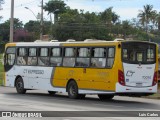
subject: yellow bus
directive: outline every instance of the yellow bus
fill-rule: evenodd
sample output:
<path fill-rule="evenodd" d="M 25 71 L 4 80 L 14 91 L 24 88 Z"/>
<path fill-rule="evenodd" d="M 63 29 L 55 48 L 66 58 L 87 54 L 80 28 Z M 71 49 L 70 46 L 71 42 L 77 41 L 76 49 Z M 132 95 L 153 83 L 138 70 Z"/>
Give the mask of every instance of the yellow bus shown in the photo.
<path fill-rule="evenodd" d="M 149 42 L 133 41 L 119 40 L 111 41 L 95 40 L 75 41 L 71 41 L 61 42 L 56 41 L 48 42 L 36 42 L 22 43 L 24 42 L 10 43 L 6 44 L 5 54 L 4 58 L 5 78 L 4 82 L 5 86 L 16 87 L 17 93 L 23 94 L 26 93 L 26 90 L 30 90 L 39 89 L 48 91 L 52 95 L 58 92 L 67 92 L 69 97 L 74 99 L 79 98 L 84 98 L 86 94 L 96 94 L 99 98 L 103 100 L 112 99 L 115 95 L 134 96 L 145 96 L 153 94 L 157 92 L 157 85 L 158 63 L 158 46 L 154 43 Z"/>

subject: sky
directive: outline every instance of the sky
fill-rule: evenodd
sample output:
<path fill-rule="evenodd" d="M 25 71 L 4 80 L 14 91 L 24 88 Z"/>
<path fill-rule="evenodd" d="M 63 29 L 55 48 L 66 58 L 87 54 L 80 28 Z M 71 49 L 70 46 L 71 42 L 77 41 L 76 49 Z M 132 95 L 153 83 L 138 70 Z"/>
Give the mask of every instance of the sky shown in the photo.
<path fill-rule="evenodd" d="M 105 10 L 106 8 L 113 7 L 113 11 L 120 16 L 120 20 L 131 20 L 132 18 L 136 18 L 139 12 L 139 10 L 143 10 L 143 6 L 147 4 L 153 5 L 153 9 L 158 11 L 159 13 L 160 11 L 160 0 L 64 0 L 65 3 L 72 9 L 81 9 L 85 11 L 94 12 L 101 12 Z M 41 6 L 41 0 L 14 0 L 14 17 L 17 18 L 24 23 L 24 24 L 30 20 L 36 20 L 36 18 L 34 15 L 35 13 L 36 17 L 41 11 L 40 4 Z M 3 9 L 4 10 L 0 10 L 0 16 L 3 16 L 3 18 L 0 22 L 1 24 L 10 18 L 11 4 L 11 0 L 4 0 L 5 2 L 5 3 L 1 5 Z M 50 18 L 47 12 L 44 11 L 44 16 L 45 20 L 50 20 Z M 44 0 L 44 4 L 48 2 L 50 0 Z M 27 7 L 30 9 L 25 9 L 25 7 Z"/>

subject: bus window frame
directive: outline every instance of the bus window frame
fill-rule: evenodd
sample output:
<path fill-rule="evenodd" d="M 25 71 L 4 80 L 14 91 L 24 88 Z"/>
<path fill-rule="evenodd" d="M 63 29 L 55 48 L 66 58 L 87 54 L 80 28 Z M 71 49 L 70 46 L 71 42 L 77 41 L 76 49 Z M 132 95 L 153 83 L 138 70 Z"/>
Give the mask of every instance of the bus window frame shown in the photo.
<path fill-rule="evenodd" d="M 50 67 L 50 47 L 48 46 L 40 46 L 38 47 L 37 48 L 37 66 L 44 67 Z M 46 57 L 47 58 L 48 57 L 49 61 L 48 59 L 48 65 L 44 64 L 46 65 L 40 65 L 39 62 L 39 57 Z M 40 49 L 42 49 L 43 48 L 47 48 L 48 50 L 48 56 L 41 56 L 40 55 Z"/>
<path fill-rule="evenodd" d="M 73 48 L 71 47 L 76 48 L 76 54 L 78 51 L 77 52 L 78 48 L 90 48 L 91 52 L 90 54 L 92 54 L 92 48 L 106 48 L 106 57 L 103 58 L 106 58 L 106 63 L 105 67 L 99 68 L 101 67 L 91 67 L 91 60 L 92 56 L 91 58 L 92 55 L 90 55 L 89 60 L 89 65 L 90 66 L 86 67 L 81 66 L 83 67 L 77 66 L 76 65 L 73 67 L 78 68 L 83 68 L 98 69 L 112 69 L 114 65 L 115 61 L 115 58 L 116 54 L 115 56 L 116 52 L 116 45 L 113 45 L 109 46 L 67 46 L 68 49 L 69 48 Z M 112 67 L 108 67 L 107 65 L 108 55 L 108 49 L 110 48 L 114 48 L 114 54 L 113 58 L 114 58 Z M 64 59 L 64 49 L 63 51 L 63 57 Z M 77 53 L 76 55 L 76 59 L 77 59 Z M 65 66 L 61 65 L 63 66 L 61 67 L 67 67 Z M 63 59 L 62 60 L 62 65 L 63 63 Z M 100 57 L 96 57 L 94 58 L 98 58 Z M 66 47 L 62 47 L 65 48 L 66 48 Z M 76 60 L 75 61 L 76 64 Z M 71 68 L 73 68 L 72 66 Z"/>
<path fill-rule="evenodd" d="M 145 65 L 150 64 L 155 64 L 156 62 L 157 49 L 156 51 L 157 47 L 158 46 L 154 43 L 142 42 L 136 41 L 135 42 L 131 41 L 126 41 L 128 42 L 122 42 L 121 45 L 122 46 L 121 49 L 121 60 L 123 63 L 136 64 L 147 64 Z M 130 42 L 130 45 L 137 43 L 135 44 L 139 44 L 138 43 L 142 44 L 143 43 L 143 45 L 154 45 L 154 47 L 152 48 L 155 52 L 154 57 L 154 61 L 148 61 L 148 62 L 143 60 L 142 62 L 139 62 L 135 60 L 136 61 L 125 60 L 123 57 L 123 49 L 127 49 L 128 48 L 124 47 L 124 45 L 129 44 Z M 144 54 L 147 60 L 147 51 L 146 54 Z M 144 53 L 144 49 L 142 49 L 143 51 Z M 147 47 L 146 50 L 148 49 Z M 140 51 L 139 49 L 138 51 Z"/>
<path fill-rule="evenodd" d="M 112 69 L 115 63 L 116 51 L 117 47 L 116 49 L 116 46 L 107 46 L 106 61 L 106 68 L 111 69 Z M 112 66 L 110 67 L 107 66 L 108 58 L 113 58 L 114 59 L 113 62 Z M 109 48 L 114 48 L 114 53 L 113 57 L 109 57 Z"/>
<path fill-rule="evenodd" d="M 72 68 L 83 68 L 98 69 L 112 69 L 115 61 L 116 47 L 117 46 L 112 45 L 110 46 L 30 46 L 28 47 L 24 46 L 20 46 L 16 47 L 15 62 L 16 60 L 17 61 L 18 56 L 18 52 L 19 48 L 26 48 L 27 52 L 27 61 L 28 59 L 28 57 L 32 57 L 30 56 L 29 55 L 29 49 L 32 48 L 36 48 L 36 56 L 34 57 L 37 57 L 37 64 L 35 65 L 28 65 L 28 61 L 26 65 L 21 65 L 17 64 L 17 62 L 16 63 L 16 65 L 21 66 L 36 66 L 51 67 L 57 67 Z M 91 64 L 91 58 L 102 58 L 100 57 L 92 57 L 92 52 L 93 48 L 105 48 L 106 53 L 106 57 L 102 57 L 106 59 L 105 67 L 92 67 Z M 90 56 L 88 57 L 78 57 L 80 58 L 89 58 L 89 65 L 85 67 L 86 66 L 76 66 L 76 63 L 78 56 L 77 58 L 78 54 L 78 49 L 81 48 L 89 48 L 90 50 Z M 62 59 L 60 66 L 57 66 L 51 65 L 50 58 L 51 60 L 51 50 L 54 48 L 60 48 L 61 50 L 61 56 L 60 56 Z M 48 48 L 48 56 L 46 57 L 49 57 L 49 64 L 47 65 L 39 65 L 38 62 L 38 58 L 43 56 L 40 56 L 40 49 L 43 48 Z M 108 67 L 107 65 L 108 55 L 109 48 L 114 48 L 114 57 L 113 57 L 114 59 L 112 67 Z M 73 58 L 75 59 L 75 63 L 74 66 L 63 66 L 64 57 L 65 58 Z M 75 56 L 73 57 L 65 57 L 65 49 L 68 48 L 74 48 L 75 50 Z M 56 58 L 56 56 L 53 57 Z M 19 57 L 21 57 L 20 55 Z M 22 57 L 24 57 L 23 55 Z"/>
<path fill-rule="evenodd" d="M 94 68 L 98 69 L 96 68 L 103 69 L 107 68 L 107 60 L 108 56 L 107 58 L 108 54 L 108 46 L 99 46 L 95 47 L 97 46 L 92 46 L 91 49 L 90 62 L 90 66 L 88 67 L 93 68 Z M 105 62 L 105 66 L 103 67 L 97 67 L 91 66 L 92 63 L 91 62 L 92 58 L 103 58 L 101 59 L 105 58 L 106 59 Z M 94 57 L 93 52 L 94 47 L 95 48 L 104 48 L 106 53 L 106 56 L 104 57 Z"/>
<path fill-rule="evenodd" d="M 90 67 L 91 61 L 91 48 L 93 47 L 88 46 L 90 47 L 84 46 L 76 46 L 76 56 L 75 63 L 76 65 L 77 59 L 78 58 L 89 58 L 89 65 L 85 67 L 83 66 L 77 66 L 75 65 L 75 68 L 92 68 Z M 78 54 L 78 49 L 80 49 L 81 48 L 89 48 L 90 52 L 90 53 L 89 57 L 76 57 L 78 56 L 77 52 Z"/>
<path fill-rule="evenodd" d="M 36 46 L 30 46 L 32 47 L 28 47 L 28 54 L 27 58 L 28 56 L 27 60 L 29 57 L 36 57 L 37 61 L 36 59 L 36 64 L 34 65 L 28 65 L 28 60 L 27 62 L 27 66 L 38 66 L 38 47 Z M 29 56 L 29 49 L 31 48 L 35 48 L 36 50 L 36 56 Z"/>
<path fill-rule="evenodd" d="M 16 65 L 21 66 L 28 66 L 28 54 L 29 54 L 28 51 L 28 47 L 24 46 L 17 46 L 16 49 Z M 18 57 L 27 57 L 27 60 L 25 61 L 27 61 L 25 65 L 19 64 L 17 62 Z M 27 53 L 25 56 L 19 56 L 19 48 L 25 48 L 26 49 L 26 53 Z"/>
<path fill-rule="evenodd" d="M 65 47 L 57 46 L 52 46 L 51 48 L 50 46 L 49 59 L 49 66 L 52 67 L 59 67 L 63 66 L 64 68 L 63 63 L 63 55 L 64 53 L 63 48 Z M 57 58 L 60 57 L 58 58 L 62 57 L 60 58 L 62 59 L 60 65 L 61 66 L 51 65 L 51 58 L 53 57 L 53 58 Z M 60 50 L 60 54 L 61 52 L 60 56 L 55 56 L 51 56 L 52 52 L 52 48 L 53 50 L 55 48 L 59 48 Z"/>
<path fill-rule="evenodd" d="M 16 46 L 10 46 L 6 48 L 4 56 L 4 65 L 8 66 L 12 66 L 16 64 Z M 8 54 L 14 54 L 15 56 L 15 57 L 14 61 L 12 65 L 6 64 L 6 55 Z M 7 53 L 7 50 L 10 48 L 15 48 L 15 52 L 13 53 Z M 8 62 L 8 58 L 7 56 L 7 60 Z"/>
<path fill-rule="evenodd" d="M 62 51 L 63 49 L 62 56 L 62 62 L 61 66 L 64 67 L 71 68 L 75 68 L 76 61 L 77 55 L 77 46 L 63 46 L 62 49 L 63 47 Z M 64 66 L 63 63 L 64 62 L 64 58 L 74 58 L 75 59 L 74 62 L 74 66 Z M 75 48 L 75 56 L 74 57 L 70 56 L 72 57 L 69 56 L 65 57 L 65 49 L 68 48 Z"/>

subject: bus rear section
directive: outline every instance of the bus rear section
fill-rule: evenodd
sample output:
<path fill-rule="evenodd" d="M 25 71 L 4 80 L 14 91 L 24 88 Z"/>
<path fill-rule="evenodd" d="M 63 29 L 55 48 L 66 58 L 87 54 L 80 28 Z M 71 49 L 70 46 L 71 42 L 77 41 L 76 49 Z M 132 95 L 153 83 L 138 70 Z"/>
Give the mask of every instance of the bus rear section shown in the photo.
<path fill-rule="evenodd" d="M 122 70 L 118 70 L 118 81 L 116 85 L 116 92 L 118 95 L 133 96 L 145 96 L 153 94 L 157 92 L 157 78 L 158 72 L 157 74 L 158 69 L 157 56 L 157 49 L 156 44 L 145 42 L 122 42 L 122 52 L 121 50 L 122 56 L 122 64 L 123 68 Z"/>

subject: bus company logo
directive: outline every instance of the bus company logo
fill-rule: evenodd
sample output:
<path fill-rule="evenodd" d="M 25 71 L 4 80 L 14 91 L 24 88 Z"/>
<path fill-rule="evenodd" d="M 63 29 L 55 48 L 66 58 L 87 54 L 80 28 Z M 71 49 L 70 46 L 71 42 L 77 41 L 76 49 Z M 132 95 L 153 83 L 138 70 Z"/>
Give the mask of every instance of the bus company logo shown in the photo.
<path fill-rule="evenodd" d="M 23 72 L 25 74 L 44 74 L 44 70 L 32 70 L 24 69 Z"/>
<path fill-rule="evenodd" d="M 11 114 L 11 112 L 2 112 L 2 117 L 12 117 Z"/>
<path fill-rule="evenodd" d="M 128 77 L 132 77 L 135 72 L 130 70 L 128 72 L 127 70 L 126 76 Z"/>

